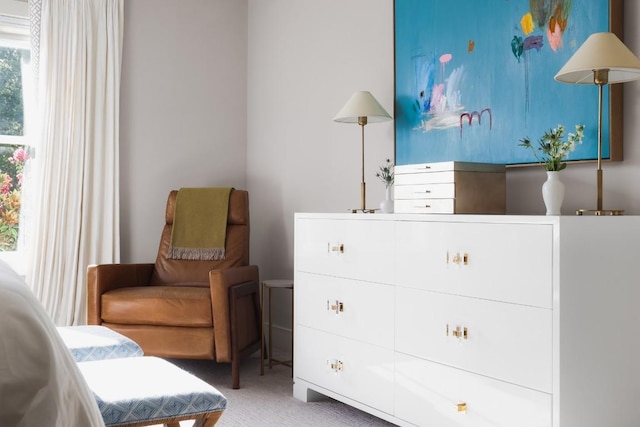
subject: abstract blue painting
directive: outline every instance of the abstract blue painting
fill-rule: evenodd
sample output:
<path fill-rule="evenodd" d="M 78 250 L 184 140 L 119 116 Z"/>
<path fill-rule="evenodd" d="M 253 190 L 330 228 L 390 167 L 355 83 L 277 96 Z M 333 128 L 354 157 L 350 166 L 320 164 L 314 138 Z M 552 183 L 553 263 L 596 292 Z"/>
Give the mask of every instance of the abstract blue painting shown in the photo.
<path fill-rule="evenodd" d="M 596 85 L 572 85 L 555 81 L 554 76 L 592 32 L 610 31 L 611 0 L 494 0 L 490 2 L 463 0 L 395 0 L 395 153 L 397 165 L 456 160 L 514 165 L 536 163 L 533 153 L 518 146 L 521 139 L 527 137 L 535 142 L 548 130 L 562 123 L 568 131 L 573 131 L 576 124 L 585 124 L 585 138 L 567 160 L 591 160 L 597 157 L 598 90 Z M 603 108 L 603 158 L 619 160 L 617 152 L 611 155 L 610 87 L 605 86 Z"/>

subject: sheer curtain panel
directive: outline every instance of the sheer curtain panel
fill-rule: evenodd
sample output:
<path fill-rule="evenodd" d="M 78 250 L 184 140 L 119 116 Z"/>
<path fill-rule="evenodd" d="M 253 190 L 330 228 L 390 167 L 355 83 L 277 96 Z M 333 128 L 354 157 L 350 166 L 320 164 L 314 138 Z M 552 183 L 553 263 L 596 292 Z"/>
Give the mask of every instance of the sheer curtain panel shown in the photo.
<path fill-rule="evenodd" d="M 36 164 L 34 175 L 34 218 L 28 243 L 27 281 L 57 325 L 82 324 L 86 322 L 86 268 L 91 263 L 119 263 L 119 97 L 123 31 L 123 0 L 30 0 L 31 27 L 34 59 L 37 70 L 37 123 Z"/>

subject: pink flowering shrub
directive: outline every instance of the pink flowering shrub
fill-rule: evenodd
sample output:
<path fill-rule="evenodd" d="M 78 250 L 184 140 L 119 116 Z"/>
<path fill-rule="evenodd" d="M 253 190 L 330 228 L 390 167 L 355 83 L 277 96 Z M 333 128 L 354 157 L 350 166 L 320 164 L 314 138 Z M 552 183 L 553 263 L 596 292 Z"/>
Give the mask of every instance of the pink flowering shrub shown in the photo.
<path fill-rule="evenodd" d="M 21 201 L 21 194 L 24 165 L 30 158 L 29 154 L 25 151 L 23 147 L 18 147 L 13 152 L 12 156 L 7 159 L 13 170 L 9 171 L 4 171 L 0 170 L 0 251 L 16 251 L 18 238 Z"/>

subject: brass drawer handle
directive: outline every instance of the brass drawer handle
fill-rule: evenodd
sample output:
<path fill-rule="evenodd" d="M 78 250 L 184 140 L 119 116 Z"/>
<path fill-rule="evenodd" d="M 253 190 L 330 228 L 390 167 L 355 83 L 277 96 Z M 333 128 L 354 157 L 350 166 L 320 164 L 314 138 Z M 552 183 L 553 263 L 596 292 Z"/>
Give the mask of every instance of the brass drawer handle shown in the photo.
<path fill-rule="evenodd" d="M 466 402 L 459 402 L 457 405 L 457 411 L 462 413 L 466 413 L 467 409 L 467 405 Z"/>
<path fill-rule="evenodd" d="M 330 367 L 330 369 L 336 373 L 343 371 L 344 365 L 342 361 L 338 360 L 334 360 L 332 361 L 328 361 L 328 363 Z"/>
<path fill-rule="evenodd" d="M 451 256 L 447 250 L 446 257 L 446 263 L 449 264 L 449 262 L 456 264 L 459 266 L 464 265 L 468 265 L 469 263 L 469 257 L 468 253 L 465 253 L 461 254 L 458 252 L 453 255 L 453 257 L 449 257 Z"/>
<path fill-rule="evenodd" d="M 341 302 L 337 300 L 336 299 L 335 304 L 330 303 L 329 299 L 328 301 L 327 299 L 327 310 L 335 312 L 335 314 L 338 314 L 344 312 L 344 306 L 343 302 Z"/>
<path fill-rule="evenodd" d="M 328 243 L 329 251 L 330 252 L 344 253 L 344 244 L 333 245 L 329 244 Z"/>
<path fill-rule="evenodd" d="M 462 339 L 467 340 L 468 338 L 468 331 L 467 327 L 456 326 L 451 332 L 451 335 L 459 339 L 459 340 Z M 447 324 L 446 327 L 446 336 L 449 336 L 450 330 L 449 324 Z"/>

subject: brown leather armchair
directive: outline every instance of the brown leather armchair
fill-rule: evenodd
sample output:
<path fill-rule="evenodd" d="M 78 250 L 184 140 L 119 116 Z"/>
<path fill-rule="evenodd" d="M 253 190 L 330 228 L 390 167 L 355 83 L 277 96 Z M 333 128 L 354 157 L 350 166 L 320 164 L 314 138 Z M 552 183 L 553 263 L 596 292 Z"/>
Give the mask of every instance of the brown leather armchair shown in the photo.
<path fill-rule="evenodd" d="M 128 264 L 92 265 L 88 267 L 88 323 L 108 327 L 136 341 L 147 355 L 171 358 L 210 359 L 220 362 L 231 362 L 234 389 L 239 387 L 239 360 L 260 349 L 260 335 L 259 274 L 257 266 L 249 265 L 249 209 L 248 192 L 241 190 L 232 190 L 230 194 L 224 260 L 212 261 L 175 260 L 167 257 L 171 237 L 177 193 L 174 189 L 169 195 L 166 210 L 166 219 L 155 264 Z"/>

